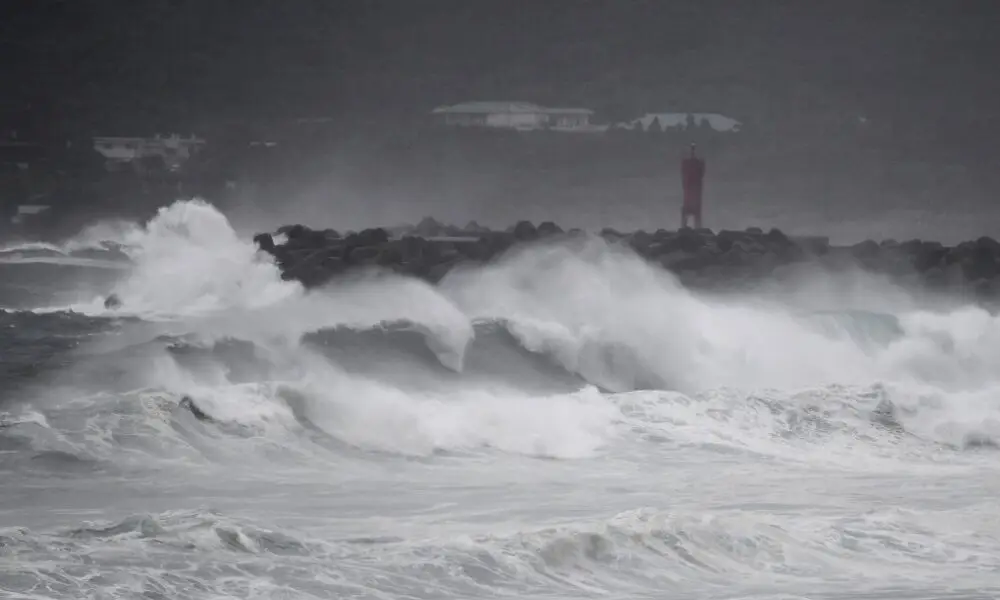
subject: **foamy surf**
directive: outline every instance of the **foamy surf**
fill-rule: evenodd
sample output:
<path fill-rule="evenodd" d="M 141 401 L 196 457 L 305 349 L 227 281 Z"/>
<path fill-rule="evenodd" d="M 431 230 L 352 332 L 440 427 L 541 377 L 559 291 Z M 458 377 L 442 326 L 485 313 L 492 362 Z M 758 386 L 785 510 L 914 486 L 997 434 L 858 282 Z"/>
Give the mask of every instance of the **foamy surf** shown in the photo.
<path fill-rule="evenodd" d="M 0 258 L 0 263 L 13 265 L 44 264 L 59 266 L 86 267 L 91 268 L 112 269 L 123 270 L 129 266 L 120 262 L 88 258 L 82 258 L 67 256 L 4 256 Z"/>
<path fill-rule="evenodd" d="M 360 277 L 311 291 L 281 279 L 277 267 L 208 202 L 171 204 L 146 224 L 97 225 L 71 244 L 5 250 L 68 258 L 82 245 L 123 254 L 125 268 L 102 288 L 79 290 L 76 303 L 0 313 L 7 335 L 7 390 L 0 416 L 0 472 L 5 480 L 0 589 L 13 597 L 470 598 L 803 597 L 987 597 L 996 593 L 1000 532 L 990 507 L 999 492 L 995 449 L 1000 440 L 999 318 L 980 307 L 928 310 L 901 290 L 868 285 L 852 274 L 852 287 L 808 281 L 785 297 L 712 297 L 687 290 L 662 270 L 601 241 L 520 249 L 484 267 L 453 272 L 438 286 L 396 276 Z M 114 292 L 122 307 L 105 309 L 103 299 Z M 12 350 L 34 353 L 14 365 Z"/>

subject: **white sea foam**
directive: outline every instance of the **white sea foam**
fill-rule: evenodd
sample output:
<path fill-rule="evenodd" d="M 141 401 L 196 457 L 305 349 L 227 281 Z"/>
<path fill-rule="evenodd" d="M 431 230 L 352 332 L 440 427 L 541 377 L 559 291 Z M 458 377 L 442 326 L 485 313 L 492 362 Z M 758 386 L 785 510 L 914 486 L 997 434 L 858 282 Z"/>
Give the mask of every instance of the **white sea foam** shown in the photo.
<path fill-rule="evenodd" d="M 164 209 L 148 224 L 114 230 L 132 264 L 112 290 L 124 301 L 119 311 L 105 310 L 98 298 L 77 308 L 95 315 L 131 313 L 147 320 L 93 345 L 71 376 L 0 421 L 0 435 L 28 458 L 5 468 L 5 490 L 28 490 L 5 521 L 34 528 L 0 533 L 4 548 L 19 548 L 16 562 L 0 555 L 13 595 L 55 597 L 161 595 L 169 597 L 558 597 L 890 597 L 920 592 L 986 597 L 995 592 L 1000 533 L 990 506 L 1000 490 L 993 444 L 1000 440 L 1000 319 L 979 307 L 924 310 L 903 291 L 852 278 L 854 292 L 816 296 L 823 285 L 809 285 L 785 297 L 709 297 L 686 289 L 667 273 L 597 239 L 572 246 L 546 245 L 517 251 L 488 266 L 453 272 L 438 287 L 396 276 L 362 277 L 309 292 L 281 278 L 276 266 L 206 202 L 180 202 Z M 541 393 L 483 355 L 498 344 L 536 370 L 561 369 L 576 388 Z M 381 324 L 406 321 L 418 328 L 434 356 L 427 361 L 408 345 L 392 346 L 396 354 L 414 353 L 411 362 L 378 364 L 379 353 L 399 340 Z M 304 334 L 342 326 L 368 335 L 304 343 Z M 42 469 L 58 470 L 44 496 L 30 496 L 30 474 Z M 115 388 L 114 370 L 125 370 L 138 389 Z M 479 326 L 484 320 L 504 326 L 515 342 Z M 372 362 L 365 370 L 337 363 L 345 355 Z M 173 335 L 173 350 L 145 339 L 157 334 Z M 179 405 L 187 395 L 208 420 Z M 328 355 L 324 343 L 355 344 Z M 75 392 L 81 381 L 100 392 Z"/>

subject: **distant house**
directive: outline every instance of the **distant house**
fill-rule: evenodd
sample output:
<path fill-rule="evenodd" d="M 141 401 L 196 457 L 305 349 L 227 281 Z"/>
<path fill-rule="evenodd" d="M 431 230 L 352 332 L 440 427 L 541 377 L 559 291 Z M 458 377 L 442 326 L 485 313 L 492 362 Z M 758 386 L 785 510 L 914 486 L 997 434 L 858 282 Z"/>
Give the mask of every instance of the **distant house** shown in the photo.
<path fill-rule="evenodd" d="M 27 170 L 31 164 L 38 162 L 44 159 L 46 154 L 45 150 L 41 145 L 27 142 L 21 142 L 14 139 L 9 140 L 0 140 L 0 170 Z"/>
<path fill-rule="evenodd" d="M 594 111 L 584 108 L 550 108 L 527 102 L 467 102 L 454 105 L 437 107 L 432 112 L 442 123 L 448 126 L 492 127 L 527 131 L 547 129 L 552 130 L 574 132 L 604 131 L 604 128 L 590 125 L 590 118 Z"/>
<path fill-rule="evenodd" d="M 93 141 L 95 150 L 105 157 L 109 163 L 126 163 L 145 158 L 160 156 L 169 168 L 176 168 L 188 160 L 205 144 L 205 140 L 192 136 L 184 138 L 174 134 L 169 137 L 162 137 L 158 135 L 152 138 L 132 137 L 95 137 Z"/>
<path fill-rule="evenodd" d="M 47 205 L 36 205 L 18 205 L 16 208 L 16 213 L 12 216 L 10 220 L 12 224 L 17 225 L 23 224 L 32 217 L 35 217 L 47 212 L 51 207 Z"/>
<path fill-rule="evenodd" d="M 664 113 L 649 113 L 626 122 L 615 124 L 616 128 L 648 131 L 652 128 L 659 131 L 678 130 L 682 131 L 692 127 L 706 127 L 718 132 L 738 132 L 741 127 L 741 123 L 735 119 L 716 113 L 662 112 Z"/>

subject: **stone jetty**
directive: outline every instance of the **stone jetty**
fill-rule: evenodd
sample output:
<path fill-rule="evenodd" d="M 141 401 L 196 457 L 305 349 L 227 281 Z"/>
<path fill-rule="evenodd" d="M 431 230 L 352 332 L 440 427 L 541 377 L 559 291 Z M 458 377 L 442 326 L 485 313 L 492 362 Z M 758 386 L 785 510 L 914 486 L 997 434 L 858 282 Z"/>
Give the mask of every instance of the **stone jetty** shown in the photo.
<path fill-rule="evenodd" d="M 676 274 L 685 285 L 696 288 L 739 288 L 764 280 L 785 277 L 805 269 L 832 272 L 856 269 L 881 274 L 899 283 L 931 290 L 960 292 L 984 300 L 1000 299 L 1000 243 L 988 236 L 951 246 L 924 240 L 864 242 L 849 246 L 832 246 L 825 237 L 792 237 L 776 229 L 751 228 L 740 231 L 695 229 L 619 232 L 607 228 L 598 234 L 610 244 L 627 246 L 641 257 Z M 316 287 L 355 270 L 376 267 L 437 283 L 456 265 L 490 262 L 516 245 L 568 241 L 594 235 L 578 230 L 565 231 L 551 221 L 536 225 L 524 220 L 504 231 L 494 231 L 473 222 L 464 227 L 448 226 L 427 217 L 415 226 L 370 229 L 343 234 L 331 229 L 315 230 L 302 225 L 283 226 L 275 233 L 259 233 L 254 239 L 260 249 L 273 255 L 286 280 L 297 280 L 307 287 Z"/>

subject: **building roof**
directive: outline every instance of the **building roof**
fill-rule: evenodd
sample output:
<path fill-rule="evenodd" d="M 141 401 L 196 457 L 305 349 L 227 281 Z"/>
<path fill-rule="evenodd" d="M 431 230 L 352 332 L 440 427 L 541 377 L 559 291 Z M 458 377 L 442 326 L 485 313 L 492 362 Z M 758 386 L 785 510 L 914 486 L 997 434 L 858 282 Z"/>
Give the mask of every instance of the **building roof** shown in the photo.
<path fill-rule="evenodd" d="M 562 114 L 592 114 L 593 110 L 582 108 L 546 108 L 530 102 L 510 101 L 480 101 L 476 102 L 468 102 L 447 106 L 436 107 L 432 112 L 436 114 L 485 114 L 508 113 L 544 113 L 549 114 L 553 113 Z"/>
<path fill-rule="evenodd" d="M 469 102 L 461 103 L 449 106 L 442 106 L 435 108 L 432 112 L 437 114 L 452 113 L 463 113 L 467 114 L 474 113 L 534 113 L 543 111 L 544 109 L 538 105 L 526 102 L 507 102 L 484 101 L 480 102 Z"/>
<path fill-rule="evenodd" d="M 714 130 L 722 132 L 735 132 L 740 130 L 742 124 L 735 119 L 716 113 L 658 112 L 660 113 L 647 113 L 640 117 L 615 125 L 620 128 L 632 129 L 637 126 L 644 130 L 649 129 L 654 121 L 659 121 L 660 128 L 687 128 L 688 118 L 693 119 L 696 126 L 706 124 Z"/>
<path fill-rule="evenodd" d="M 9 163 L 30 162 L 44 157 L 47 152 L 45 148 L 39 144 L 26 142 L 0 140 L 0 163 Z"/>
<path fill-rule="evenodd" d="M 171 136 L 162 136 L 158 134 L 152 137 L 134 136 L 94 136 L 92 141 L 99 142 L 180 142 L 199 144 L 205 143 L 206 141 L 192 134 L 190 137 L 183 137 L 173 133 Z"/>
<path fill-rule="evenodd" d="M 544 108 L 544 112 L 551 114 L 585 114 L 590 115 L 594 113 L 594 111 L 590 109 L 582 108 Z"/>

